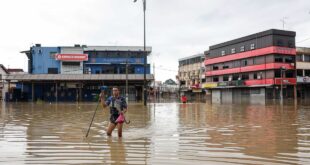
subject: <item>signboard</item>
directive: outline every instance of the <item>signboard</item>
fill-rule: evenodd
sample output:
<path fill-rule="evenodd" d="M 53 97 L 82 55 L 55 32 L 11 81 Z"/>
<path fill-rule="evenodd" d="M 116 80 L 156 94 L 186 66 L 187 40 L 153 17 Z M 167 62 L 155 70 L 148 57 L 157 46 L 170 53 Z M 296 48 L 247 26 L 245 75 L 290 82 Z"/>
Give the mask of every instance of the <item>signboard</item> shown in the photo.
<path fill-rule="evenodd" d="M 55 56 L 56 60 L 65 61 L 87 61 L 88 59 L 88 54 L 56 54 Z"/>
<path fill-rule="evenodd" d="M 218 84 L 216 83 L 211 82 L 213 83 L 206 83 L 201 86 L 204 88 L 212 88 L 217 87 Z"/>
<path fill-rule="evenodd" d="M 229 85 L 228 82 L 220 82 L 219 81 L 218 86 L 228 86 Z"/>
<path fill-rule="evenodd" d="M 310 77 L 297 77 L 297 82 L 300 83 L 310 83 Z"/>
<path fill-rule="evenodd" d="M 128 63 L 143 64 L 144 60 L 143 62 L 143 58 L 91 58 L 90 56 L 90 63 L 109 63 L 113 64 L 126 63 L 126 60 Z"/>

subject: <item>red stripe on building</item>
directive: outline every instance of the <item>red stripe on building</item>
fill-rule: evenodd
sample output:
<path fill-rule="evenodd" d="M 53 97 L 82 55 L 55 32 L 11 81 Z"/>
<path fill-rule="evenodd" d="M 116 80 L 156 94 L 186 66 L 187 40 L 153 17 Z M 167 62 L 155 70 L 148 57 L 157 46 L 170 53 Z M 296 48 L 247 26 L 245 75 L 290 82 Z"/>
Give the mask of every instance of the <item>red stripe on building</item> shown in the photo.
<path fill-rule="evenodd" d="M 240 73 L 249 72 L 265 70 L 275 69 L 279 69 L 283 66 L 287 68 L 285 69 L 295 69 L 295 67 L 290 64 L 286 63 L 270 63 L 266 64 L 254 65 L 242 67 L 237 68 L 225 69 L 221 70 L 209 71 L 206 72 L 206 76 L 213 76 L 229 74 Z"/>
<path fill-rule="evenodd" d="M 261 56 L 269 54 L 281 54 L 292 55 L 296 55 L 296 49 L 294 48 L 281 47 L 275 46 L 270 46 L 272 47 L 268 47 L 254 50 L 240 53 L 223 56 L 209 59 L 206 59 L 204 63 L 207 65 L 218 63 L 235 60 L 241 59 L 258 56 Z"/>
<path fill-rule="evenodd" d="M 276 78 L 272 79 L 268 79 L 252 80 L 246 80 L 244 81 L 244 85 L 248 86 L 259 85 L 271 85 L 275 84 L 277 85 L 281 85 L 281 79 L 282 78 Z M 284 78 L 282 79 L 283 81 L 283 85 L 295 85 L 296 83 L 296 78 Z"/>

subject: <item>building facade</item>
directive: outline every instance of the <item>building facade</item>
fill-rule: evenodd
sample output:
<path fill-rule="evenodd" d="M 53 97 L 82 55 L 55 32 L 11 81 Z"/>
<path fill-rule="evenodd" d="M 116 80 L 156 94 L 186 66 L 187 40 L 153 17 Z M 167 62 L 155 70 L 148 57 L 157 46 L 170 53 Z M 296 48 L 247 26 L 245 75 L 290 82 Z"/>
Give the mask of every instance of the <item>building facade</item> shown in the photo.
<path fill-rule="evenodd" d="M 305 99 L 310 98 L 310 48 L 302 47 L 297 47 L 296 49 L 297 53 L 296 57 L 297 83 L 297 96 L 302 99 Z"/>
<path fill-rule="evenodd" d="M 266 31 L 261 32 L 215 45 L 209 47 L 209 51 L 205 53 L 206 57 L 205 63 L 206 69 L 206 88 L 212 92 L 212 102 L 236 102 L 245 101 L 265 103 L 266 99 L 277 99 L 281 97 L 281 90 L 283 98 L 294 98 L 296 95 L 296 82 L 295 57 L 296 55 L 295 40 L 296 33 L 292 31 L 287 31 L 271 29 Z"/>
<path fill-rule="evenodd" d="M 5 78 L 7 82 L 14 81 L 18 81 L 19 91 L 18 98 L 13 98 L 16 100 L 30 100 L 34 101 L 38 100 L 49 101 L 94 101 L 98 95 L 100 85 L 106 85 L 111 88 L 115 85 L 119 87 L 122 95 L 125 96 L 127 92 L 129 101 L 141 101 L 143 98 L 144 66 L 146 69 L 146 77 L 147 83 L 153 80 L 153 75 L 150 74 L 150 64 L 144 65 L 144 60 L 151 52 L 151 47 L 147 47 L 144 54 L 143 47 L 127 46 L 92 46 L 80 45 L 61 47 L 63 46 L 53 47 L 42 47 L 39 43 L 27 51 L 23 51 L 28 57 L 28 74 L 9 75 Z"/>
<path fill-rule="evenodd" d="M 203 54 L 199 54 L 191 56 L 185 58 L 179 59 L 178 75 L 177 78 L 179 82 L 180 88 L 180 94 L 185 94 L 189 96 L 190 98 L 193 97 L 197 97 L 194 95 L 203 95 L 202 84 L 205 83 L 205 70 L 204 65 L 205 55 Z"/>

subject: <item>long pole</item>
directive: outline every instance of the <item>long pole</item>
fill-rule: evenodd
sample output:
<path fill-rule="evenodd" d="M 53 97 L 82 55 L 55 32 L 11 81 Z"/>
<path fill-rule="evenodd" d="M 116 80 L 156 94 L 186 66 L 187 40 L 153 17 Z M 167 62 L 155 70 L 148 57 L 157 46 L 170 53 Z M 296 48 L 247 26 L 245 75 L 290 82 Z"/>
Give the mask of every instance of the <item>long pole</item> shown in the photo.
<path fill-rule="evenodd" d="M 94 113 L 90 124 L 87 132 L 86 137 L 87 138 L 92 124 L 95 116 L 96 114 L 96 112 L 100 103 L 100 99 L 99 98 L 97 106 Z"/>
<path fill-rule="evenodd" d="M 146 19 L 145 15 L 146 7 L 146 0 L 143 0 L 143 6 L 144 22 L 144 106 L 148 105 L 147 104 L 147 91 L 146 87 L 147 89 L 146 84 L 146 67 L 147 59 L 146 44 L 146 25 L 145 21 Z"/>

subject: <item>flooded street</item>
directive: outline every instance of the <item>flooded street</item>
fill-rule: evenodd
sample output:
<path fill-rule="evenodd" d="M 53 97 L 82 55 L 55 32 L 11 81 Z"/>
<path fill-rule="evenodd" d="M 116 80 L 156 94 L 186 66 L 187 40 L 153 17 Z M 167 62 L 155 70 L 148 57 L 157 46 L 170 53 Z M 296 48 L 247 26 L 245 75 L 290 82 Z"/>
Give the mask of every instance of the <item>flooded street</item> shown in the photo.
<path fill-rule="evenodd" d="M 123 138 L 119 139 L 115 129 L 110 139 L 106 135 L 106 128 L 108 124 L 109 115 L 108 110 L 104 111 L 100 109 L 97 113 L 88 138 L 84 138 L 97 103 L 84 103 L 80 104 L 70 103 L 49 104 L 45 103 L 40 104 L 30 103 L 12 103 L 8 104 L 1 104 L 0 119 L 0 164 L 138 164 L 310 164 L 310 105 L 287 105 L 283 106 L 275 105 L 214 105 L 203 103 L 180 104 L 176 103 L 163 103 L 149 104 L 146 108 L 141 104 L 129 104 L 129 112 L 126 118 L 132 122 L 124 125 Z"/>

